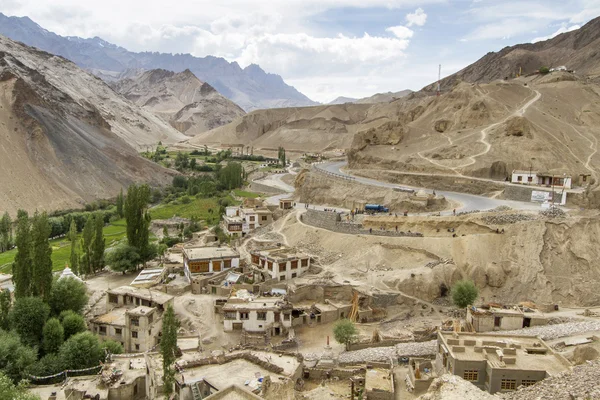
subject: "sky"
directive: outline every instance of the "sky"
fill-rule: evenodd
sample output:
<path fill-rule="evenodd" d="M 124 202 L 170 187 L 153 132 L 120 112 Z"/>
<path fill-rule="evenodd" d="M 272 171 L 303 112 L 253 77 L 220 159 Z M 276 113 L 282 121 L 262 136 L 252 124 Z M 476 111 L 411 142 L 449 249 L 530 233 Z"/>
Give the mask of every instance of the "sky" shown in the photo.
<path fill-rule="evenodd" d="M 359 98 L 382 92 L 410 89 L 417 90 L 436 80 L 440 63 L 442 77 L 454 73 L 488 53 L 515 44 L 545 40 L 564 32 L 576 29 L 600 14 L 600 0 L 330 0 L 94 0 L 0 0 L 0 11 L 7 15 L 28 16 L 43 27 L 63 36 L 99 37 L 133 51 L 156 51 L 170 53 L 189 53 L 200 57 L 210 55 L 222 57 L 243 67 L 253 63 L 260 65 L 267 72 L 279 74 L 287 82 L 315 101 L 328 102 L 339 96 Z"/>

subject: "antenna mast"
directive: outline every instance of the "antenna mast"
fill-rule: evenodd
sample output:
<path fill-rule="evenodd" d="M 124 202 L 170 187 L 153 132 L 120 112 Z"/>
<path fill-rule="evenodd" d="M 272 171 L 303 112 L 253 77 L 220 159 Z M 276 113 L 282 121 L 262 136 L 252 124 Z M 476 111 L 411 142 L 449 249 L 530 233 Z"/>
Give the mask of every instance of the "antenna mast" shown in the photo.
<path fill-rule="evenodd" d="M 441 72 L 441 63 L 439 66 L 438 74 L 437 91 L 436 95 L 439 96 L 440 96 L 440 90 Z"/>

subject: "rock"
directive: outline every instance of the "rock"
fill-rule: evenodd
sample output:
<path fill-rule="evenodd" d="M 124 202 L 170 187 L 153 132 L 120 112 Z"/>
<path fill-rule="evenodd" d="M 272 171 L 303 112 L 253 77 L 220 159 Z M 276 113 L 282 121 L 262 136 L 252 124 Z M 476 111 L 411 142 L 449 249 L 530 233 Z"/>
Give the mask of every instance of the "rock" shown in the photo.
<path fill-rule="evenodd" d="M 506 136 L 510 136 L 532 138 L 530 122 L 524 117 L 517 116 L 512 118 L 511 118 L 506 122 L 505 133 Z"/>
<path fill-rule="evenodd" d="M 434 125 L 434 129 L 438 132 L 442 133 L 449 129 L 451 127 L 452 123 L 451 121 L 447 120 L 437 120 Z"/>

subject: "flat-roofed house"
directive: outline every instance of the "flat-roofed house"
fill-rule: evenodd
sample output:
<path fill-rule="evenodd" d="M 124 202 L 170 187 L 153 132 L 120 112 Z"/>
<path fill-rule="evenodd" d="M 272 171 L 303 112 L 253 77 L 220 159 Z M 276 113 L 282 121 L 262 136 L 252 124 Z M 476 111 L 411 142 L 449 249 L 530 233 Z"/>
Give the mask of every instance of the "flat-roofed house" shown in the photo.
<path fill-rule="evenodd" d="M 183 252 L 184 270 L 184 274 L 192 286 L 192 293 L 201 293 L 201 283 L 199 278 L 203 278 L 232 269 L 240 267 L 240 256 L 237 251 L 227 246 L 221 247 L 212 247 L 184 248 Z"/>
<path fill-rule="evenodd" d="M 288 280 L 298 277 L 307 272 L 311 264 L 311 260 L 309 256 L 294 249 L 284 246 L 279 246 L 274 248 L 252 251 L 251 256 L 252 265 L 256 268 L 266 271 L 270 275 L 272 279 L 283 280 Z"/>

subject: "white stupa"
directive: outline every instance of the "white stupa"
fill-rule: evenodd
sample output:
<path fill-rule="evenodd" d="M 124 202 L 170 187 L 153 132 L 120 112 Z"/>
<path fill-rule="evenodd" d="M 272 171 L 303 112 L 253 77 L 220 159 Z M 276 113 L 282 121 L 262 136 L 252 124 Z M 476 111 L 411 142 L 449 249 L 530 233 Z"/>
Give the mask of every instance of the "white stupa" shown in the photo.
<path fill-rule="evenodd" d="M 61 275 L 59 276 L 59 280 L 67 278 L 71 278 L 81 281 L 83 280 L 80 278 L 72 272 L 72 271 L 67 264 L 66 267 L 63 271 Z"/>

